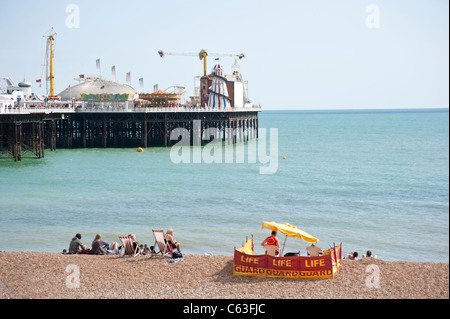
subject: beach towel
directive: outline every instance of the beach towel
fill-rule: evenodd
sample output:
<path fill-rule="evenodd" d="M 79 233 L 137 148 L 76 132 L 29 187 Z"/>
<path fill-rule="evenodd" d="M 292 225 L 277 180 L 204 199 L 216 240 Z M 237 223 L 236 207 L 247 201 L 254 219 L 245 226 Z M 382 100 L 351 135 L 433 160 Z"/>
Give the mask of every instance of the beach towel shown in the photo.
<path fill-rule="evenodd" d="M 181 257 L 183 258 L 170 258 L 166 260 L 170 263 L 172 263 L 181 262 L 185 260 L 185 257 Z"/>

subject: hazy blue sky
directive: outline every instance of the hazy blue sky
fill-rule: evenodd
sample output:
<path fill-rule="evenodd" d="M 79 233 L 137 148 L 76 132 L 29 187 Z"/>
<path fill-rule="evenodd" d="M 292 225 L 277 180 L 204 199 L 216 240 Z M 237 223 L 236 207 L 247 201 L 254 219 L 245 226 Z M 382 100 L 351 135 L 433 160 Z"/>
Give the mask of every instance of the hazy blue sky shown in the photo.
<path fill-rule="evenodd" d="M 157 82 L 161 90 L 173 85 L 183 85 L 192 95 L 195 76 L 203 73 L 202 63 L 197 57 L 175 56 L 159 57 L 157 50 L 172 52 L 198 52 L 203 48 L 215 53 L 245 53 L 246 57 L 240 61 L 242 75 L 249 83 L 249 96 L 252 102 L 268 109 L 312 109 L 449 107 L 449 2 L 445 0 L 277 0 L 201 1 L 197 0 L 157 1 L 2 1 L 0 27 L 2 34 L 0 49 L 0 76 L 9 76 L 16 84 L 25 78 L 33 84 L 32 92 L 44 94 L 45 83 L 40 89 L 34 81 L 41 76 L 44 47 L 43 35 L 52 27 L 56 29 L 55 54 L 55 94 L 78 82 L 72 79 L 80 74 L 99 75 L 95 61 L 101 59 L 101 75 L 112 81 L 111 66 L 116 65 L 117 82 L 126 82 L 126 72 L 131 72 L 131 85 L 140 91 L 138 79 L 143 77 L 145 91 L 151 92 Z M 230 73 L 234 58 L 220 58 L 226 73 Z M 79 20 L 73 11 L 65 12 L 73 3 L 79 10 Z M 208 69 L 212 68 L 215 59 L 208 58 Z"/>

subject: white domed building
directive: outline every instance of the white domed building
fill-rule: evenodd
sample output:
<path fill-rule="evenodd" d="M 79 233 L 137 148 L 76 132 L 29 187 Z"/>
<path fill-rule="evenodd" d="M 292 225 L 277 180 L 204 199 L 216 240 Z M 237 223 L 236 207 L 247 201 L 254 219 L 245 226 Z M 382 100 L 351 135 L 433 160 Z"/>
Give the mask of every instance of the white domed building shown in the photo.
<path fill-rule="evenodd" d="M 83 82 L 74 86 L 70 86 L 63 91 L 57 95 L 61 97 L 61 101 L 70 101 L 75 100 L 77 101 L 89 99 L 89 97 L 96 97 L 100 96 L 108 98 L 108 94 L 113 100 L 115 96 L 128 94 L 128 100 L 132 100 L 138 97 L 137 92 L 134 88 L 128 85 L 115 82 L 111 81 L 104 80 L 100 78 L 85 78 Z"/>
<path fill-rule="evenodd" d="M 18 84 L 19 88 L 23 91 L 24 96 L 27 97 L 31 96 L 31 83 L 28 82 L 24 79 L 25 80 L 19 83 Z"/>

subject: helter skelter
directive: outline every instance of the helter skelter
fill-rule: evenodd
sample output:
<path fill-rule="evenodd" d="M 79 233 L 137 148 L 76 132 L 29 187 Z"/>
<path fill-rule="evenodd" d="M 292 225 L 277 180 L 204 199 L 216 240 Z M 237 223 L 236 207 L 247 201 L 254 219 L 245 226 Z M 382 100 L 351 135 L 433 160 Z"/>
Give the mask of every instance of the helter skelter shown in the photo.
<path fill-rule="evenodd" d="M 228 95 L 228 92 L 226 84 L 227 80 L 223 75 L 223 70 L 220 64 L 216 64 L 212 72 L 212 81 L 211 86 L 209 90 L 209 94 L 208 107 L 213 108 L 220 108 L 225 109 L 231 107 L 231 100 Z"/>

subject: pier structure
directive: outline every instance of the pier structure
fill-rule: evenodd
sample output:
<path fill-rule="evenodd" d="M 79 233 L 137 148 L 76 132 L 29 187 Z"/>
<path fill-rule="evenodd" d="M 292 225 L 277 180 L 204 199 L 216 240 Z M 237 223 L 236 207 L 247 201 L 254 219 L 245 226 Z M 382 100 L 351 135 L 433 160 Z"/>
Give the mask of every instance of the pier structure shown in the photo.
<path fill-rule="evenodd" d="M 145 148 L 155 146 L 168 147 L 173 145 L 182 139 L 189 141 L 190 145 L 199 145 L 212 141 L 223 141 L 232 144 L 258 138 L 258 113 L 262 110 L 258 107 L 215 109 L 196 107 L 154 107 L 106 108 L 70 107 L 6 108 L 0 112 L 0 154 L 7 154 L 16 161 L 21 161 L 24 155 L 39 158 L 44 157 L 44 149 L 55 150 L 59 148 L 104 148 L 141 147 Z M 214 132 L 212 137 L 209 132 Z"/>

